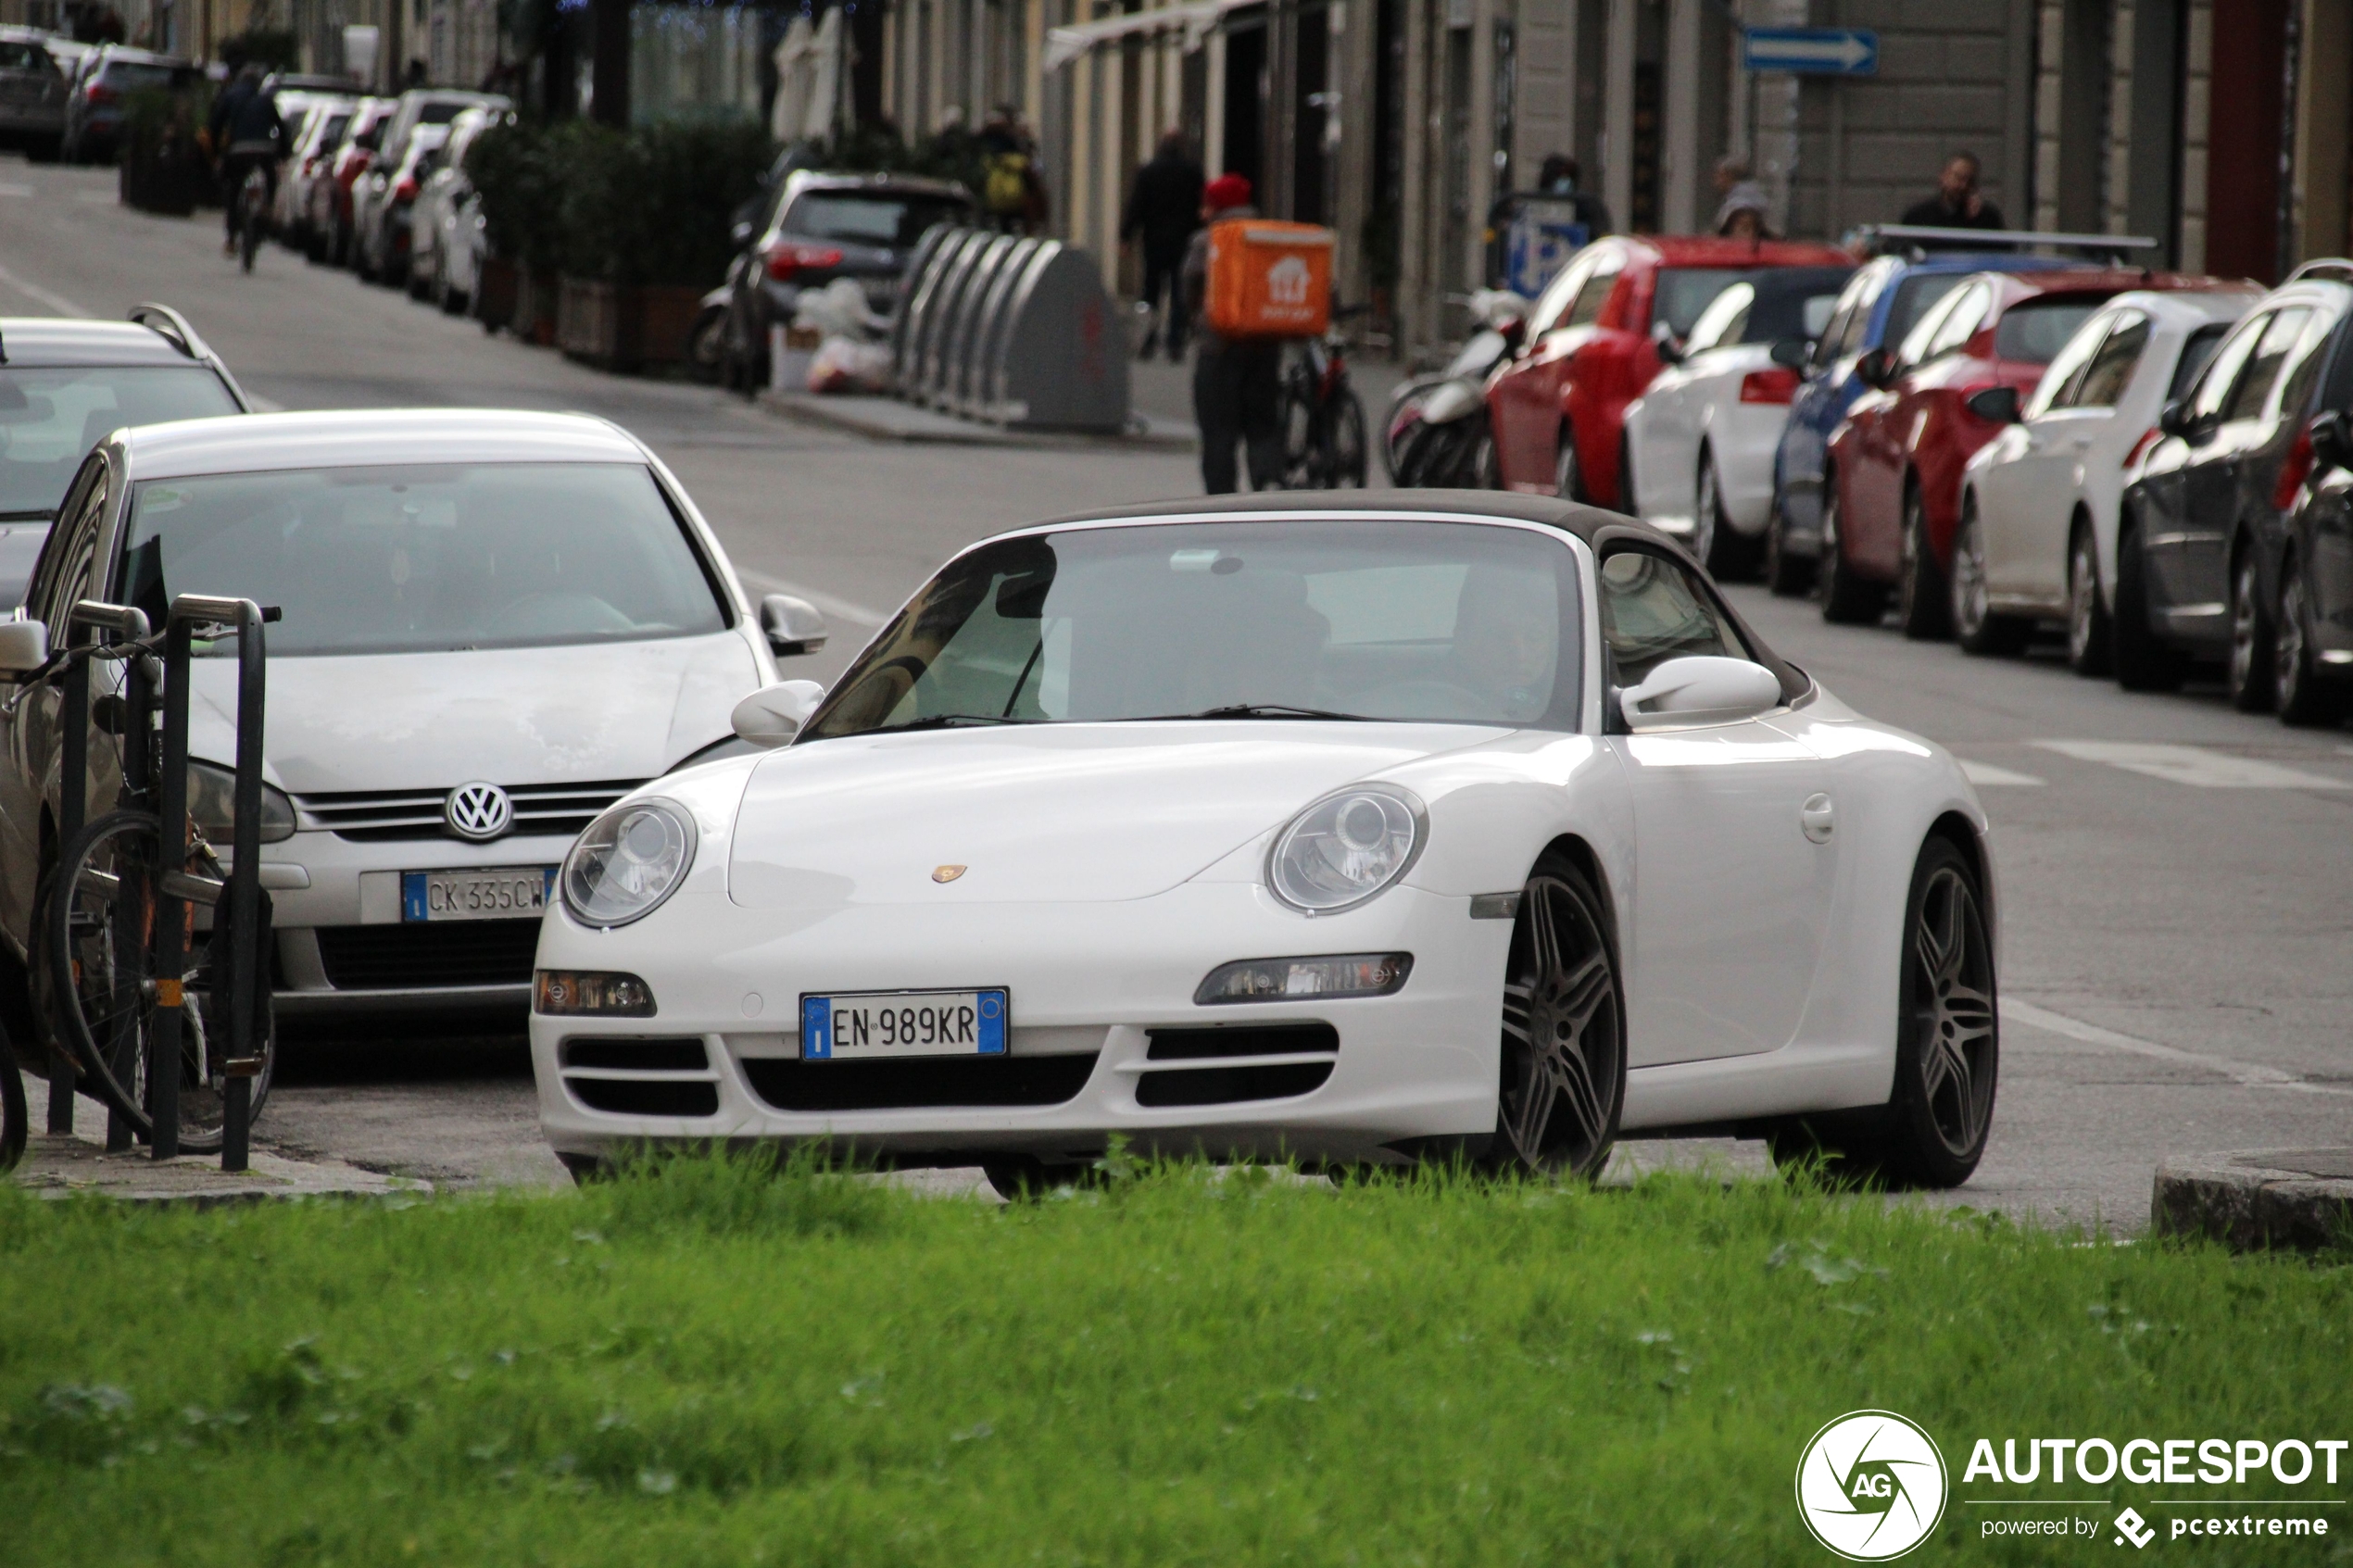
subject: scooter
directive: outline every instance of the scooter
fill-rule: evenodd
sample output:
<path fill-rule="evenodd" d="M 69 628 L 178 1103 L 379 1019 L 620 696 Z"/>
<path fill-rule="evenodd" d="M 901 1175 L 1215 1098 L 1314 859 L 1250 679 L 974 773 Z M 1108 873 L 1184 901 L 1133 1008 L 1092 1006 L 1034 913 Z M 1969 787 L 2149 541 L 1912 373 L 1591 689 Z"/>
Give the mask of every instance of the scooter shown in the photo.
<path fill-rule="evenodd" d="M 1483 289 L 1471 294 L 1466 301 L 1475 320 L 1482 322 L 1441 372 L 1407 380 L 1393 393 L 1385 420 L 1381 454 L 1390 480 L 1399 487 L 1492 487 L 1482 454 L 1491 449 L 1488 437 L 1483 383 L 1491 370 L 1516 352 L 1529 304 L 1522 296 L 1505 290 Z"/>

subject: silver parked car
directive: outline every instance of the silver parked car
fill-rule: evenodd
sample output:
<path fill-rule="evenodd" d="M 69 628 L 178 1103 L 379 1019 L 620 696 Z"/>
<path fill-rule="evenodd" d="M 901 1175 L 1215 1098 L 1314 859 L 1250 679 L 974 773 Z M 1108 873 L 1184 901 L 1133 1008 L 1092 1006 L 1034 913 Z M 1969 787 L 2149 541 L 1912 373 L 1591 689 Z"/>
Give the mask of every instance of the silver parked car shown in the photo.
<path fill-rule="evenodd" d="M 19 146 L 35 162 L 56 158 L 63 138 L 69 82 L 65 68 L 53 51 L 49 35 L 28 28 L 0 26 L 0 145 Z"/>

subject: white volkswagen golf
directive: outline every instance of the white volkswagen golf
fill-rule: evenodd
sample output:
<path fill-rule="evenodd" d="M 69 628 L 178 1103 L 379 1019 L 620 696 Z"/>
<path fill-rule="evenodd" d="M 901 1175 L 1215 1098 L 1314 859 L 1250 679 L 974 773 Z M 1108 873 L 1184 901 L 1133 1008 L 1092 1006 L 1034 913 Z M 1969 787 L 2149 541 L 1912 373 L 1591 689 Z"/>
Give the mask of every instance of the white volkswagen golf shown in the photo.
<path fill-rule="evenodd" d="M 449 410 L 258 415 L 118 430 L 82 463 L 35 570 L 23 615 L 44 623 L 51 647 L 63 646 L 69 608 L 86 598 L 138 607 L 159 628 L 171 596 L 189 592 L 246 597 L 283 610 L 267 634 L 269 651 L 262 883 L 275 902 L 277 1011 L 522 1008 L 546 889 L 573 836 L 617 799 L 688 760 L 747 744 L 731 735 L 728 714 L 743 696 L 776 680 L 775 656 L 823 641 L 813 609 L 780 596 L 752 610 L 716 540 L 677 482 L 643 445 L 612 424 L 585 416 Z M 33 893 L 57 854 L 60 695 L 56 665 L 24 672 L 0 720 L 0 930 L 20 959 L 33 939 Z M 235 707 L 234 644 L 195 661 L 191 808 L 225 846 Z M 112 808 L 120 776 L 101 700 L 93 731 L 92 817 Z"/>
<path fill-rule="evenodd" d="M 1954 761 L 1929 743 L 1861 719 L 1762 645 L 1680 550 L 1651 528 L 1585 506 L 1491 493 L 1421 492 L 1341 508 L 1310 495 L 1163 505 L 1054 522 L 990 538 L 953 558 L 909 601 L 828 694 L 792 682 L 746 699 L 738 731 L 781 748 L 689 769 L 628 795 L 573 845 L 540 935 L 532 1044 L 546 1135 L 577 1171 L 637 1140 L 836 1140 L 900 1163 L 979 1163 L 1008 1191 L 1078 1168 L 1120 1134 L 1138 1148 L 1382 1164 L 1458 1153 L 1541 1169 L 1596 1170 L 1617 1136 L 1707 1126 L 1837 1151 L 1913 1182 L 1960 1183 L 1984 1148 L 1997 1075 L 1993 898 L 1982 810 Z"/>

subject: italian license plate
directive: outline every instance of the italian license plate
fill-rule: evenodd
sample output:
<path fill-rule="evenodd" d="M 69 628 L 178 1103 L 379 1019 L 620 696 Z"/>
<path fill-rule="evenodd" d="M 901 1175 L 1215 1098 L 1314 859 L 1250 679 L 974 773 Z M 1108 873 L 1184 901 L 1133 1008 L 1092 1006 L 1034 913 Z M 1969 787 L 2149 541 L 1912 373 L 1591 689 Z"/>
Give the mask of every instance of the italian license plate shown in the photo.
<path fill-rule="evenodd" d="M 558 872 L 557 866 L 404 872 L 401 876 L 401 918 L 404 922 L 420 922 L 535 918 L 544 911 Z"/>
<path fill-rule="evenodd" d="M 912 1057 L 1002 1055 L 1006 1049 L 1007 992 L 997 989 L 952 992 L 887 992 L 825 996 L 805 995 L 800 998 L 800 1042 L 803 1060 L 865 1060 Z"/>

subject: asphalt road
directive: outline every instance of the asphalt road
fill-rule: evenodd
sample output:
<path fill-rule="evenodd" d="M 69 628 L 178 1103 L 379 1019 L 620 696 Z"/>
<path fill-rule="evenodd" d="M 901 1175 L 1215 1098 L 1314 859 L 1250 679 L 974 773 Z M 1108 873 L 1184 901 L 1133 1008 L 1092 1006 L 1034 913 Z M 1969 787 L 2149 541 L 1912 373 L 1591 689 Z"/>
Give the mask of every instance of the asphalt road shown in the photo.
<path fill-rule="evenodd" d="M 1944 743 L 1971 766 L 1994 821 L 2004 922 L 2004 1074 L 1993 1140 L 1978 1177 L 1950 1201 L 2135 1228 L 2145 1220 L 2154 1164 L 2170 1155 L 2345 1143 L 2353 1133 L 2353 732 L 2303 733 L 2229 710 L 2216 686 L 2161 698 L 2073 678 L 2049 646 L 2020 660 L 1984 661 L 1877 631 L 1825 626 L 1809 608 L 1743 587 L 1733 592 L 1762 634 L 1859 709 Z M 113 174 L 0 160 L 0 314 L 119 313 L 149 298 L 183 309 L 256 395 L 285 408 L 422 404 L 583 409 L 615 419 L 649 441 L 688 485 L 755 591 L 801 591 L 834 618 L 837 638 L 806 671 L 824 679 L 947 552 L 1000 528 L 1091 507 L 1198 492 L 1193 458 L 1172 452 L 884 445 L 793 425 L 709 388 L 604 376 L 272 249 L 247 278 L 219 254 L 220 218 L 149 219 L 115 205 Z M 514 1039 L 309 1040 L 290 1052 L 261 1132 L 277 1144 L 453 1183 L 557 1181 L 560 1173 L 535 1141 L 526 1063 Z M 1637 1146 L 1633 1160 L 1759 1164 L 1755 1145 Z M 1182 418 L 1180 378 L 1162 370 L 1139 381 L 1139 397 Z"/>

